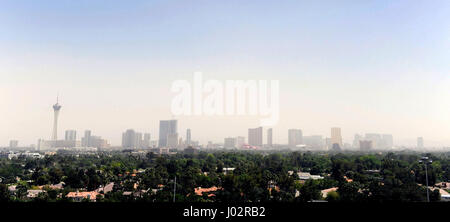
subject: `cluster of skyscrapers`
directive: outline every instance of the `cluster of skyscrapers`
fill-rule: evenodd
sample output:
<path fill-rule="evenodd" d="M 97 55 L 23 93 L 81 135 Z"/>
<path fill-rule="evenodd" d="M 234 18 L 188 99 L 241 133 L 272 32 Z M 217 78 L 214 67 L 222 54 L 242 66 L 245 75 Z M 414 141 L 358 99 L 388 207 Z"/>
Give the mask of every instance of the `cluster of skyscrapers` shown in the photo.
<path fill-rule="evenodd" d="M 362 150 L 381 149 L 389 149 L 393 147 L 394 146 L 394 142 L 393 137 L 391 134 L 384 134 L 368 133 L 364 136 L 357 134 L 355 135 L 353 143 L 353 147 L 358 147 Z"/>
<path fill-rule="evenodd" d="M 101 138 L 102 137 L 92 135 L 91 130 L 86 130 L 81 140 L 77 140 L 77 134 L 76 130 L 65 130 L 65 137 L 63 141 L 58 138 L 58 120 L 60 112 L 62 107 L 59 103 L 58 97 L 57 99 L 57 103 L 53 105 L 54 115 L 52 135 L 51 140 L 46 140 L 40 139 L 38 140 L 37 149 L 39 150 L 43 149 L 62 148 L 88 147 L 93 148 L 108 148 L 109 146 L 108 141 Z"/>
<path fill-rule="evenodd" d="M 391 134 L 366 133 L 365 135 L 357 134 L 354 137 L 353 144 L 344 144 L 341 133 L 341 128 L 337 127 L 332 127 L 330 138 L 324 138 L 320 135 L 304 136 L 301 129 L 288 129 L 288 147 L 293 148 L 313 148 L 339 151 L 348 148 L 359 149 L 364 151 L 375 149 L 388 149 L 394 147 L 394 140 Z M 164 148 L 185 148 L 189 146 L 198 147 L 200 142 L 192 140 L 191 128 L 186 130 L 186 139 L 183 141 L 178 132 L 178 120 L 161 120 L 159 123 L 159 139 L 152 142 L 150 133 L 141 133 L 131 129 L 126 130 L 122 135 L 122 148 L 127 149 Z M 66 148 L 81 147 L 104 148 L 110 147 L 107 141 L 98 136 L 93 136 L 90 130 L 86 130 L 81 140 L 77 140 L 77 130 L 66 130 L 64 140 L 59 140 L 57 135 L 59 114 L 62 107 L 57 98 L 57 102 L 53 105 L 54 115 L 52 135 L 51 140 L 45 140 L 39 139 L 37 149 L 54 148 Z M 246 138 L 241 136 L 224 138 L 223 148 L 239 148 L 256 149 L 264 147 L 270 148 L 274 146 L 273 141 L 273 128 L 267 129 L 267 141 L 264 145 L 263 138 L 263 127 L 257 127 L 248 129 L 248 143 L 246 143 Z M 424 141 L 422 137 L 417 137 L 417 148 L 424 148 Z M 18 140 L 10 140 L 10 148 L 14 148 L 18 147 Z M 212 148 L 217 147 L 212 142 L 208 142 L 207 147 Z"/>
<path fill-rule="evenodd" d="M 248 129 L 248 142 L 247 144 L 245 140 L 246 138 L 241 136 L 235 137 L 229 137 L 224 139 L 224 148 L 242 148 L 253 149 L 260 148 L 264 146 L 263 141 L 263 129 L 262 127 L 258 127 L 256 128 L 252 128 Z M 266 146 L 272 147 L 273 143 L 273 133 L 272 128 L 271 128 L 267 130 L 267 141 Z"/>
<path fill-rule="evenodd" d="M 304 136 L 301 129 L 289 129 L 287 133 L 288 133 L 288 142 L 287 146 L 294 149 L 297 148 L 303 148 L 326 149 L 333 149 L 340 150 L 344 147 L 341 134 L 341 129 L 336 127 L 331 129 L 331 138 L 324 138 L 320 135 Z M 253 128 L 248 129 L 248 143 L 245 142 L 245 137 L 229 137 L 224 139 L 223 148 L 242 148 L 246 149 L 259 148 L 265 147 L 266 148 L 279 147 L 283 147 L 283 145 L 275 145 L 273 142 L 273 129 L 271 128 L 267 129 L 267 141 L 264 145 L 263 140 L 263 130 L 263 127 Z"/>
<path fill-rule="evenodd" d="M 132 129 L 128 129 L 127 131 L 122 134 L 122 147 L 124 148 L 131 149 L 148 148 L 152 146 L 151 139 L 151 135 L 152 134 L 148 133 L 143 134 Z"/>
<path fill-rule="evenodd" d="M 189 129 L 186 130 L 186 138 L 185 142 L 179 135 L 178 130 L 178 120 L 161 120 L 159 124 L 159 137 L 158 141 L 152 141 L 150 133 L 145 133 L 142 139 L 142 133 L 136 132 L 132 129 L 128 129 L 127 131 L 122 134 L 122 147 L 130 149 L 149 148 L 161 147 L 162 148 L 183 148 L 187 146 L 194 145 L 198 145 L 198 142 L 192 141 L 191 136 L 191 130 Z"/>

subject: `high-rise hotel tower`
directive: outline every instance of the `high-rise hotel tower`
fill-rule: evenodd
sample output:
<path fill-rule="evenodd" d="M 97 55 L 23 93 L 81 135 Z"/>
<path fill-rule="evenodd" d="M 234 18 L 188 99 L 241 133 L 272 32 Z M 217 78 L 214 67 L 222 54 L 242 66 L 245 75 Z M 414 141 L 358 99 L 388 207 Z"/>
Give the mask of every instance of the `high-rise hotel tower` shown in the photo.
<path fill-rule="evenodd" d="M 62 106 L 60 105 L 59 104 L 59 99 L 57 96 L 57 103 L 53 105 L 54 115 L 54 121 L 53 128 L 52 139 L 53 141 L 57 141 L 57 134 L 58 118 L 60 110 Z"/>

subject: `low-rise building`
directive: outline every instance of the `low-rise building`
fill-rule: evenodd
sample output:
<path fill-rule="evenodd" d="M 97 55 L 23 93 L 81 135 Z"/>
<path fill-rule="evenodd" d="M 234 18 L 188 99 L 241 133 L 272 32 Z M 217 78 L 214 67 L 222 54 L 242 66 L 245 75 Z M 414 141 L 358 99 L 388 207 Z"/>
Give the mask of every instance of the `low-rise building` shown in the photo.
<path fill-rule="evenodd" d="M 69 192 L 66 196 L 66 197 L 71 199 L 76 202 L 80 202 L 83 200 L 87 199 L 87 200 L 95 202 L 97 197 L 97 195 L 99 195 L 100 194 L 96 191 L 85 192 L 81 192 L 77 191 L 78 192 Z"/>
<path fill-rule="evenodd" d="M 234 168 L 223 168 L 223 172 L 225 175 L 230 173 L 234 171 L 236 169 Z"/>
<path fill-rule="evenodd" d="M 102 186 L 97 189 L 96 192 L 101 193 L 102 191 L 104 195 L 105 194 L 108 193 L 112 191 L 114 186 L 114 182 L 112 182 L 108 184 L 103 187 Z"/>
<path fill-rule="evenodd" d="M 219 190 L 222 190 L 222 188 L 214 186 L 209 188 L 204 188 L 198 187 L 194 189 L 195 194 L 202 197 L 203 193 L 208 193 L 208 197 L 215 196 L 215 194 L 211 192 L 215 192 Z"/>
<path fill-rule="evenodd" d="M 312 175 L 308 172 L 297 172 L 298 178 L 301 180 L 307 180 L 311 179 L 315 180 L 319 179 L 323 179 L 323 177 L 319 175 Z"/>
<path fill-rule="evenodd" d="M 41 193 L 45 193 L 47 191 L 41 190 L 28 190 L 27 193 L 27 198 L 34 198 L 39 197 L 37 196 Z"/>
<path fill-rule="evenodd" d="M 332 187 L 332 188 L 321 190 L 322 197 L 325 198 L 326 198 L 329 192 L 336 192 L 338 188 L 339 187 Z"/>
<path fill-rule="evenodd" d="M 450 195 L 441 195 L 441 201 L 450 201 Z"/>
<path fill-rule="evenodd" d="M 63 189 L 65 184 L 64 182 L 61 182 L 57 184 L 53 184 L 48 187 L 51 189 L 58 190 Z"/>
<path fill-rule="evenodd" d="M 16 189 L 17 185 L 10 185 L 12 186 L 8 186 L 8 188 L 9 192 L 14 193 L 16 192 Z"/>

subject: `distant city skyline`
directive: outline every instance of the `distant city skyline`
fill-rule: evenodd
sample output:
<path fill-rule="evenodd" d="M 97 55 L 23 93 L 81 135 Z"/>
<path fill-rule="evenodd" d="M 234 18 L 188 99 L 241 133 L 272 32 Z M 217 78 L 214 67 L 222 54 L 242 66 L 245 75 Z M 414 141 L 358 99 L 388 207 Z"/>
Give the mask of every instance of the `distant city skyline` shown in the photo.
<path fill-rule="evenodd" d="M 340 127 L 331 127 L 331 135 L 303 135 L 302 129 L 287 129 L 288 142 L 274 143 L 280 145 L 285 145 L 292 148 L 298 145 L 307 145 L 314 140 L 313 144 L 317 145 L 326 142 L 325 140 L 329 138 L 331 146 L 337 144 L 341 149 L 345 148 L 345 144 L 352 146 L 354 148 L 362 144 L 367 148 L 367 142 L 371 142 L 369 147 L 376 148 L 380 148 L 379 143 L 383 142 L 384 147 L 405 146 L 415 146 L 412 144 L 398 144 L 394 143 L 393 134 L 371 133 L 366 133 L 364 138 L 359 133 L 354 134 L 353 141 L 343 141 Z M 170 120 L 159 120 L 159 130 L 157 135 L 159 136 L 158 145 L 163 147 L 169 145 L 169 141 L 172 136 L 172 143 L 178 144 L 178 140 L 186 142 L 184 145 L 189 146 L 192 139 L 191 128 L 186 128 L 186 138 L 179 137 L 178 132 L 178 119 Z M 141 148 L 145 147 L 150 147 L 150 143 L 151 133 L 145 133 L 143 138 L 143 134 L 132 129 L 127 129 L 122 135 L 120 144 L 114 144 L 111 146 L 121 146 L 124 148 Z M 248 137 L 250 140 L 245 144 L 262 147 L 267 144 L 269 147 L 273 145 L 273 128 L 266 128 L 267 132 L 264 136 L 263 131 L 264 127 L 258 127 L 256 128 L 248 128 Z M 62 106 L 57 102 L 53 107 L 54 111 L 54 115 L 52 135 L 50 141 L 55 140 L 55 135 L 57 135 L 59 111 Z M 65 141 L 76 141 L 77 130 L 67 129 L 65 132 Z M 84 130 L 85 135 L 81 141 L 81 146 L 90 146 L 91 130 Z M 233 137 L 223 137 L 225 149 L 230 143 L 231 139 L 235 140 L 237 146 L 237 140 L 240 136 Z M 417 137 L 415 147 L 420 148 L 424 148 L 424 141 L 423 137 Z M 18 146 L 18 140 L 11 139 L 8 141 L 10 148 Z M 208 142 L 203 142 L 199 144 L 206 145 L 212 141 L 208 138 Z M 36 145 L 34 142 L 23 146 Z M 311 139 L 311 141 L 305 142 L 305 138 Z M 221 141 L 213 141 L 216 143 L 221 144 Z M 317 142 L 318 137 L 322 142 Z M 101 139 L 100 137 L 92 137 L 94 138 Z M 37 140 L 40 141 L 42 137 Z"/>
<path fill-rule="evenodd" d="M 37 143 L 38 139 L 52 140 L 55 97 L 59 92 L 60 109 L 55 137 L 62 140 L 66 130 L 76 130 L 80 136 L 86 130 L 91 130 L 113 145 L 120 146 L 123 132 L 128 129 L 151 134 L 154 139 L 159 138 L 159 120 L 178 119 L 178 138 L 186 139 L 188 127 L 192 132 L 192 140 L 205 144 L 209 141 L 221 143 L 228 137 L 248 136 L 248 128 L 259 128 L 260 116 L 172 116 L 170 103 L 174 95 L 170 89 L 173 82 L 182 79 L 191 80 L 194 72 L 202 72 L 205 79 L 229 80 L 279 80 L 279 122 L 273 126 L 273 144 L 288 144 L 288 129 L 301 129 L 304 136 L 322 135 L 323 139 L 331 137 L 330 127 L 340 127 L 343 142 L 353 144 L 355 134 L 379 133 L 393 135 L 395 145 L 416 146 L 418 137 L 423 137 L 425 146 L 450 146 L 450 17 L 450 2 L 445 0 L 427 1 L 290 1 L 272 1 L 244 2 L 235 0 L 225 1 L 180 2 L 162 1 L 93 2 L 75 1 L 64 2 L 54 1 L 38 2 L 27 0 L 23 1 L 5 1 L 0 8 L 0 100 L 0 146 L 8 146 L 11 140 L 18 140 L 21 147 Z M 268 129 L 263 128 L 264 144 Z M 316 138 L 308 138 L 311 143 Z"/>
<path fill-rule="evenodd" d="M 382 140 L 384 145 L 391 147 L 395 145 L 400 146 L 415 146 L 412 144 L 394 144 L 392 134 L 370 133 L 366 133 L 364 138 L 359 133 L 354 134 L 353 142 L 342 140 L 341 131 L 340 127 L 331 127 L 331 132 L 330 136 L 324 135 L 303 135 L 302 129 L 288 129 L 287 133 L 288 141 L 285 143 L 274 143 L 279 145 L 283 144 L 292 147 L 298 145 L 311 143 L 311 141 L 307 142 L 303 141 L 304 138 L 310 138 L 314 140 L 314 144 L 325 142 L 326 141 L 317 142 L 317 138 L 329 139 L 331 144 L 337 143 L 342 149 L 346 143 L 354 147 L 358 147 L 359 141 L 363 142 L 365 145 L 367 140 L 372 142 L 370 146 L 374 148 L 378 148 L 377 143 Z M 191 137 L 191 128 L 186 128 L 186 138 L 178 137 L 178 120 L 174 119 L 172 120 L 160 120 L 158 135 L 159 135 L 158 145 L 166 146 L 168 144 L 167 139 L 168 136 L 176 136 L 172 139 L 178 142 L 178 140 L 186 142 L 186 146 L 190 145 Z M 144 133 L 144 140 L 142 140 L 142 133 L 136 132 L 132 129 L 128 129 L 125 133 L 122 134 L 121 144 L 114 144 L 111 146 L 121 146 L 125 148 L 138 148 L 145 144 L 149 147 L 150 145 L 150 133 Z M 259 127 L 257 128 L 248 128 L 248 136 L 252 142 L 248 142 L 247 144 L 259 146 L 267 145 L 271 146 L 273 142 L 273 128 L 267 128 L 267 134 L 263 134 L 263 127 Z M 54 115 L 52 137 L 52 141 L 55 136 L 55 131 L 58 127 L 57 120 L 61 106 L 58 102 L 53 107 L 55 111 Z M 65 140 L 76 140 L 77 130 L 67 129 L 65 132 Z M 89 142 L 84 140 L 91 137 L 91 130 L 85 130 L 85 136 L 82 140 L 81 146 L 90 146 Z M 417 137 L 416 142 L 416 148 L 424 148 L 424 141 L 423 137 Z M 13 146 L 17 148 L 18 140 L 9 139 L 9 147 L 14 147 L 10 144 L 16 144 Z M 224 137 L 221 139 L 225 139 L 225 147 L 231 138 L 235 140 L 240 136 L 234 138 Z M 23 146 L 36 145 L 34 142 Z M 221 144 L 221 141 L 213 141 L 216 143 Z M 199 144 L 207 145 L 206 141 Z M 58 110 L 55 110 L 55 106 L 57 106 Z M 212 141 L 209 138 L 208 143 Z M 268 141 L 265 143 L 262 141 Z"/>

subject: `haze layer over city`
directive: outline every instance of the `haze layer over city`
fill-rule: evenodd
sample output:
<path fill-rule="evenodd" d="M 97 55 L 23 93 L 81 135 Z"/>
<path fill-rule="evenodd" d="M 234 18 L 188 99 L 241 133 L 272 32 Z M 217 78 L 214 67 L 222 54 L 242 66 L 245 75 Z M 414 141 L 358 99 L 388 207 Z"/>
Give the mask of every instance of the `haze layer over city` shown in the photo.
<path fill-rule="evenodd" d="M 171 108 L 172 99 L 177 95 L 171 91 L 172 83 L 178 80 L 193 81 L 195 72 L 202 72 L 204 80 L 279 80 L 279 120 L 274 126 L 263 126 L 263 146 L 268 143 L 268 129 L 272 129 L 272 144 L 290 145 L 289 134 L 296 135 L 291 129 L 300 129 L 303 137 L 320 135 L 323 143 L 332 138 L 332 128 L 340 128 L 343 149 L 346 143 L 354 149 L 355 134 L 361 135 L 363 141 L 370 141 L 373 134 L 393 136 L 393 147 L 420 147 L 421 140 L 424 147 L 435 148 L 450 147 L 450 15 L 449 1 L 403 1 L 387 2 L 335 1 L 323 2 L 283 1 L 279 2 L 253 1 L 211 1 L 177 2 L 165 1 L 101 2 L 81 1 L 63 2 L 5 1 L 0 8 L 0 106 L 0 147 L 8 147 L 18 141 L 18 147 L 38 146 L 38 139 L 49 141 L 65 139 L 66 130 L 75 130 L 81 147 L 85 129 L 108 141 L 109 146 L 123 146 L 124 133 L 129 129 L 142 133 L 142 141 L 146 132 L 151 135 L 150 141 L 160 141 L 160 120 L 177 119 L 177 142 L 181 138 L 185 142 L 189 128 L 193 139 L 205 148 L 209 143 L 225 145 L 225 138 L 246 137 L 245 145 L 249 143 L 249 129 L 260 128 L 260 115 L 217 116 L 173 115 Z M 58 95 L 60 106 L 56 136 L 54 139 L 54 106 Z M 293 146 L 304 145 L 304 138 Z"/>

